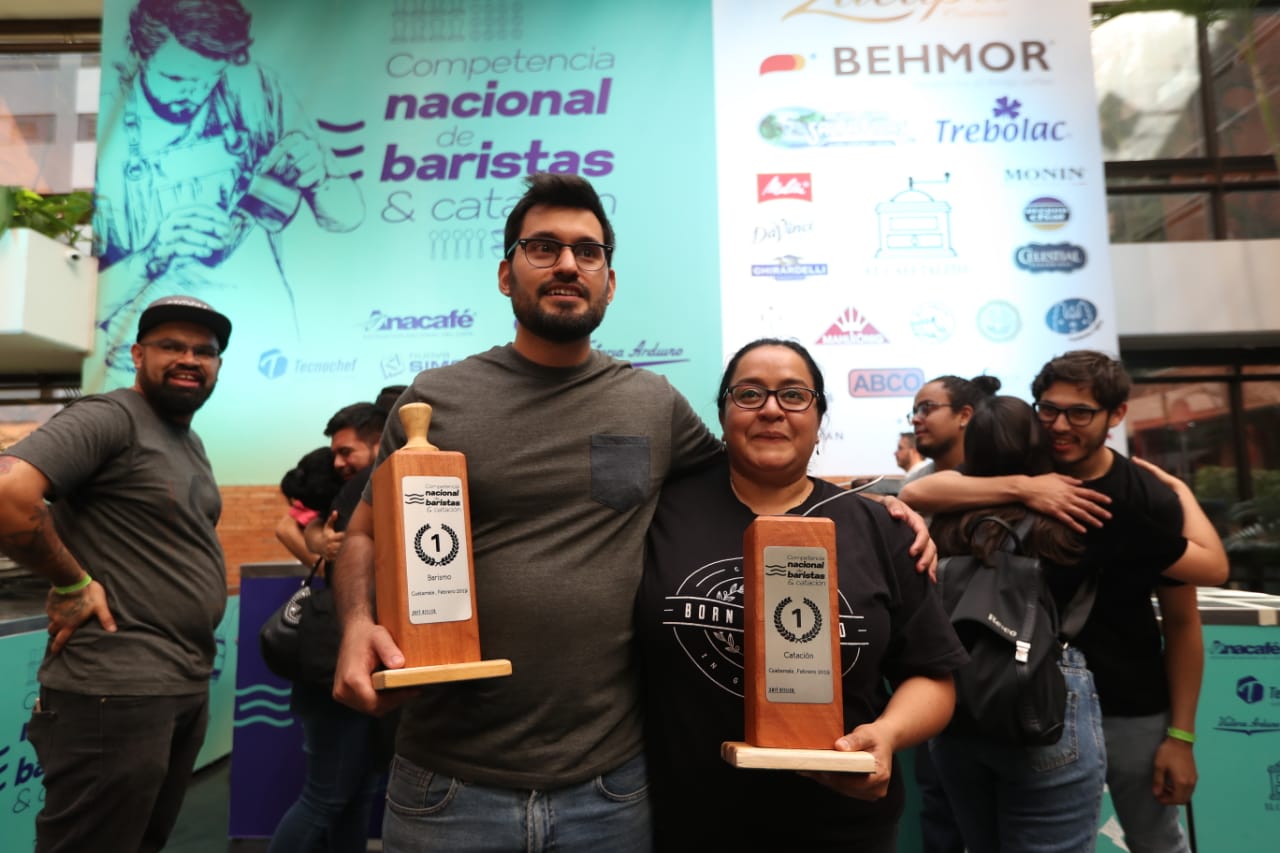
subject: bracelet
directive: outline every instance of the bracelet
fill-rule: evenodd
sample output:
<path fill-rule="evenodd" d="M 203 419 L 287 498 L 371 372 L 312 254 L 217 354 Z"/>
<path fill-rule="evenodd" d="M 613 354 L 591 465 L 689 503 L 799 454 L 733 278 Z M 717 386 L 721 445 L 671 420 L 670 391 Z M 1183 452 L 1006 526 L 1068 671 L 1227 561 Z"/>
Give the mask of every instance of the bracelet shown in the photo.
<path fill-rule="evenodd" d="M 64 586 L 54 586 L 53 591 L 60 595 L 71 595 L 80 591 L 87 587 L 93 582 L 93 578 L 85 571 L 81 578 L 76 582 L 72 584 Z"/>
<path fill-rule="evenodd" d="M 1184 742 L 1188 744 L 1194 744 L 1196 740 L 1196 735 L 1192 732 L 1182 729 L 1170 726 L 1167 729 L 1166 735 L 1170 738 Z"/>

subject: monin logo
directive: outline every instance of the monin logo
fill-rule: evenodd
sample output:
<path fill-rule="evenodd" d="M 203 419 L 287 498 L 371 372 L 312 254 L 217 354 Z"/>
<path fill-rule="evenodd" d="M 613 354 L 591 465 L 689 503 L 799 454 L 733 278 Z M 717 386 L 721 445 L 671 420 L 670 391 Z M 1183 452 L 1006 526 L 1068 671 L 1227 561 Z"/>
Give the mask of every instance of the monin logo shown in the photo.
<path fill-rule="evenodd" d="M 365 334 L 426 331 L 467 330 L 473 326 L 474 317 L 469 309 L 453 309 L 449 314 L 433 315 L 390 315 L 374 309 L 365 323 Z"/>
<path fill-rule="evenodd" d="M 758 196 L 758 202 L 762 203 L 768 201 L 782 199 L 792 199 L 812 202 L 812 183 L 810 173 L 790 173 L 788 174 L 757 174 Z"/>
<path fill-rule="evenodd" d="M 938 131 L 937 142 L 941 144 L 979 144 L 1025 142 L 1058 142 L 1067 139 L 1066 122 L 1034 120 L 1021 116 L 1022 103 L 1007 96 L 1002 96 L 996 100 L 991 117 L 979 122 L 968 122 L 945 119 L 937 119 Z"/>
<path fill-rule="evenodd" d="M 1084 248 L 1074 244 L 1064 242 L 1056 244 L 1039 244 L 1033 243 L 1019 247 L 1014 254 L 1015 264 L 1021 269 L 1032 273 L 1049 272 L 1072 272 L 1085 266 L 1087 258 Z"/>

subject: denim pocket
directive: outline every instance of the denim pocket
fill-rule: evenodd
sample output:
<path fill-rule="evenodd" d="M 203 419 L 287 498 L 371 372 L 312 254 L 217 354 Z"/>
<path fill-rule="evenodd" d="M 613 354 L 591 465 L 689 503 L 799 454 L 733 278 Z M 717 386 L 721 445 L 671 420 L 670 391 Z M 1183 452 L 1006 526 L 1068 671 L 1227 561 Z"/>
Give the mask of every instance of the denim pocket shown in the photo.
<path fill-rule="evenodd" d="M 1071 689 L 1067 693 L 1062 737 L 1057 743 L 1043 746 L 1031 747 L 1027 749 L 1028 761 L 1032 770 L 1038 773 L 1048 772 L 1076 762 L 1080 756 L 1078 706 L 1081 697 L 1077 690 Z"/>
<path fill-rule="evenodd" d="M 627 802 L 641 799 L 647 796 L 647 767 L 643 754 L 596 778 L 596 786 L 603 797 L 616 802 Z"/>
<path fill-rule="evenodd" d="M 650 444 L 647 436 L 595 434 L 591 436 L 591 488 L 593 500 L 618 512 L 629 510 L 644 502 L 650 491 Z"/>
<path fill-rule="evenodd" d="M 405 816 L 423 816 L 438 813 L 449 805 L 455 797 L 460 784 L 455 778 L 421 768 L 398 756 L 393 759 L 388 778 L 386 793 L 386 804 L 388 809 Z"/>

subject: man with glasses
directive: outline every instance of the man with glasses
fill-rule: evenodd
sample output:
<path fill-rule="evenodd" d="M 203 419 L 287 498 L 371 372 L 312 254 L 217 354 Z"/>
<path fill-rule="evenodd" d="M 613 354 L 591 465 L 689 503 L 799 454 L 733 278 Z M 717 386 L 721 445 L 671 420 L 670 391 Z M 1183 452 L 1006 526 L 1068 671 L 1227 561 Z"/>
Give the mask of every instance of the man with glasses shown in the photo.
<path fill-rule="evenodd" d="M 191 428 L 192 417 L 213 391 L 232 327 L 228 319 L 198 299 L 176 296 L 156 300 L 142 312 L 131 353 L 135 372 L 134 386 L 76 400 L 0 457 L 0 550 L 51 582 L 46 604 L 50 642 L 39 670 L 40 693 L 26 731 L 43 770 L 44 805 L 36 819 L 37 851 L 160 850 L 176 820 L 207 723 L 208 683 L 215 655 L 214 633 L 226 604 L 224 557 L 215 530 L 222 501 L 201 441 Z"/>
<path fill-rule="evenodd" d="M 1097 685 L 1108 752 L 1107 784 L 1129 849 L 1135 853 L 1186 851 L 1188 844 L 1178 824 L 1177 805 L 1188 802 L 1197 778 L 1191 747 L 1203 662 L 1201 629 L 1194 586 L 1225 582 L 1229 563 L 1216 532 L 1187 485 L 1146 462 L 1130 460 L 1106 447 L 1107 433 L 1121 423 L 1126 413 L 1131 381 L 1120 362 L 1096 351 L 1071 351 L 1046 363 L 1031 385 L 1037 414 L 1050 436 L 1058 473 L 1036 477 L 970 478 L 953 474 L 922 480 L 903 490 L 902 499 L 931 511 L 954 510 L 1017 501 L 1086 533 L 1086 551 L 1081 563 L 1097 573 L 1097 596 L 1088 620 L 1074 643 L 1083 650 Z M 1158 625 L 1151 601 L 1153 591 L 1160 602 L 1161 619 Z"/>

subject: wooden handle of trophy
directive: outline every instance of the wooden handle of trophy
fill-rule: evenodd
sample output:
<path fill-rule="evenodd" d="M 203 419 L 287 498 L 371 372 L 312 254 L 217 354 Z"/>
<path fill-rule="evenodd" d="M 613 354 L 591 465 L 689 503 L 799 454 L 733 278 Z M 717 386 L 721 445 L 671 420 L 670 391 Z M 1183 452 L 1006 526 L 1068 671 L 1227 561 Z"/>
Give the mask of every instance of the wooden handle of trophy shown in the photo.
<path fill-rule="evenodd" d="M 406 435 L 407 440 L 404 447 L 417 449 L 438 450 L 436 446 L 429 443 L 427 436 L 433 407 L 426 403 L 408 403 L 399 408 L 399 416 Z"/>

